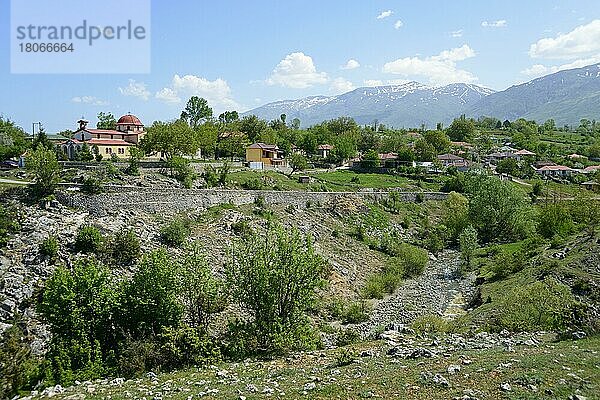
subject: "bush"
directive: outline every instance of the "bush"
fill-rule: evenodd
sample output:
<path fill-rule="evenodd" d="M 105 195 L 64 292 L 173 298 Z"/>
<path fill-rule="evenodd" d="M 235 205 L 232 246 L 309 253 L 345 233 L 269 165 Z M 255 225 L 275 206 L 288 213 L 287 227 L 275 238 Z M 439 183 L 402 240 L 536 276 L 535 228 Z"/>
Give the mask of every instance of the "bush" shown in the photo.
<path fill-rule="evenodd" d="M 5 246 L 9 239 L 9 235 L 16 233 L 20 230 L 20 219 L 21 219 L 19 214 L 14 206 L 4 205 L 0 204 L 0 247 Z"/>
<path fill-rule="evenodd" d="M 397 257 L 402 260 L 404 272 L 403 277 L 408 278 L 417 276 L 423 273 L 424 270 L 429 259 L 427 252 L 421 248 L 404 243 L 401 243 L 396 250 Z"/>
<path fill-rule="evenodd" d="M 173 156 L 167 161 L 167 165 L 170 170 L 170 174 L 187 188 L 192 188 L 194 180 L 196 179 L 196 174 L 194 170 L 191 166 L 189 160 L 180 156 Z"/>
<path fill-rule="evenodd" d="M 164 226 L 160 229 L 160 233 L 161 241 L 165 244 L 169 246 L 178 247 L 184 244 L 189 235 L 190 235 L 189 222 L 183 219 L 179 218 L 175 218 L 168 224 Z"/>
<path fill-rule="evenodd" d="M 40 361 L 32 355 L 30 346 L 25 339 L 26 336 L 19 326 L 14 324 L 4 331 L 0 338 L 0 398 L 5 399 L 9 399 L 24 389 L 32 389 L 36 382 L 40 377 Z"/>
<path fill-rule="evenodd" d="M 260 190 L 264 189 L 262 181 L 258 178 L 252 178 L 242 183 L 242 188 L 249 190 Z"/>
<path fill-rule="evenodd" d="M 102 190 L 101 181 L 92 177 L 88 177 L 84 179 L 80 191 L 87 194 L 97 194 L 102 192 Z"/>
<path fill-rule="evenodd" d="M 248 236 L 252 235 L 253 231 L 252 227 L 250 225 L 247 220 L 242 220 L 232 224 L 231 227 L 234 233 L 239 236 Z"/>
<path fill-rule="evenodd" d="M 40 243 L 39 247 L 39 251 L 42 256 L 52 261 L 56 260 L 58 256 L 59 249 L 59 245 L 57 240 L 55 236 L 50 236 L 45 239 Z"/>
<path fill-rule="evenodd" d="M 83 225 L 78 229 L 74 245 L 75 250 L 80 252 L 87 253 L 96 253 L 100 251 L 102 247 L 104 239 L 98 228 L 91 225 Z"/>
<path fill-rule="evenodd" d="M 46 149 L 42 146 L 39 146 L 27 157 L 26 164 L 27 169 L 33 174 L 33 180 L 34 184 L 32 186 L 33 194 L 39 198 L 53 194 L 59 179 L 60 168 L 55 151 Z"/>
<path fill-rule="evenodd" d="M 556 202 L 543 205 L 540 209 L 537 229 L 540 235 L 546 238 L 551 238 L 556 235 L 565 235 L 571 232 L 574 226 L 569 208 L 563 202 L 557 201 Z"/>
<path fill-rule="evenodd" d="M 160 370 L 170 370 L 195 366 L 201 367 L 214 364 L 222 360 L 221 351 L 214 341 L 203 330 L 187 326 L 183 326 L 178 328 L 170 327 L 165 327 L 158 337 L 158 341 L 160 345 L 158 352 Z"/>
<path fill-rule="evenodd" d="M 428 314 L 416 318 L 412 324 L 412 328 L 417 334 L 438 333 L 445 333 L 449 331 L 450 327 L 449 322 L 440 317 L 436 315 Z"/>
<path fill-rule="evenodd" d="M 575 300 L 569 288 L 551 277 L 515 289 L 511 295 L 507 296 L 497 321 L 499 325 L 497 329 L 506 329 L 513 331 L 561 330 L 570 327 L 577 327 L 583 310 L 582 305 Z"/>
<path fill-rule="evenodd" d="M 346 348 L 339 349 L 335 356 L 335 365 L 338 367 L 346 366 L 351 364 L 353 363 L 355 358 L 355 354 L 350 350 Z"/>
<path fill-rule="evenodd" d="M 105 356 L 116 348 L 114 308 L 119 302 L 116 288 L 106 268 L 92 260 L 77 261 L 71 270 L 59 266 L 45 283 L 40 302 L 38 304 L 38 311 L 47 324 L 52 335 L 47 356 L 47 373 L 51 381 L 63 384 L 71 384 L 76 380 L 99 379 L 106 371 Z"/>
<path fill-rule="evenodd" d="M 112 239 L 110 251 L 113 259 L 121 263 L 132 263 L 140 257 L 141 253 L 141 246 L 138 238 L 133 230 L 129 229 L 130 230 L 122 230 L 116 233 Z"/>
<path fill-rule="evenodd" d="M 346 306 L 343 312 L 343 323 L 348 324 L 354 324 L 367 321 L 369 318 L 369 314 L 371 310 L 368 304 L 364 301 L 360 301 L 358 302 L 353 302 Z"/>
<path fill-rule="evenodd" d="M 322 285 L 322 276 L 325 271 L 325 263 L 321 257 L 315 253 L 311 239 L 303 236 L 296 230 L 286 231 L 278 226 L 271 225 L 263 237 L 256 235 L 234 243 L 231 250 L 232 258 L 225 268 L 231 295 L 252 317 L 249 327 L 256 336 L 260 348 L 269 353 L 278 353 L 312 343 L 306 324 L 305 312 L 314 304 L 316 289 Z"/>
<path fill-rule="evenodd" d="M 346 328 L 344 329 L 340 329 L 336 337 L 336 345 L 341 347 L 356 343 L 361 340 L 360 334 L 357 330 L 350 328 Z"/>

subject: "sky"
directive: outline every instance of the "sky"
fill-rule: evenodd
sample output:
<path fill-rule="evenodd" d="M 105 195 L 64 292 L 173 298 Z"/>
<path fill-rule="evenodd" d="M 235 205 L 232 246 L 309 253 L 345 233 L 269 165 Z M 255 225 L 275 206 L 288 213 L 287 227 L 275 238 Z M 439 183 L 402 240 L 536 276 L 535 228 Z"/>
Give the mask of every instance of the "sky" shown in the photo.
<path fill-rule="evenodd" d="M 188 98 L 194 95 L 206 98 L 216 115 L 226 110 L 245 111 L 273 101 L 317 95 L 337 95 L 359 87 L 400 83 L 411 80 L 434 86 L 457 82 L 471 83 L 501 90 L 556 71 L 600 62 L 600 0 L 523 0 L 383 1 L 293 0 L 151 1 L 151 35 L 150 72 L 135 74 L 11 74 L 10 57 L 10 0 L 0 0 L 0 115 L 13 120 L 30 133 L 32 122 L 42 122 L 48 134 L 76 127 L 76 121 L 83 117 L 95 123 L 98 112 L 112 112 L 116 117 L 131 112 L 149 126 L 155 120 L 177 119 Z"/>

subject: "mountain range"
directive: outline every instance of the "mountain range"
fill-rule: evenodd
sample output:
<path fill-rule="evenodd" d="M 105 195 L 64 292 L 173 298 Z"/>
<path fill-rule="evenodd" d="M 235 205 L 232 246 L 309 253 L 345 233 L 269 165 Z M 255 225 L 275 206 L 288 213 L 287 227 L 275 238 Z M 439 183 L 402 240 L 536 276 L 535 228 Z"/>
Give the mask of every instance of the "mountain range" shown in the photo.
<path fill-rule="evenodd" d="M 432 128 L 439 122 L 446 124 L 464 113 L 469 117 L 489 116 L 511 121 L 519 118 L 534 119 L 540 123 L 552 117 L 558 126 L 565 124 L 578 124 L 581 118 L 600 119 L 600 63 L 585 67 L 561 71 L 497 92 L 491 89 L 472 84 L 458 83 L 440 87 L 432 87 L 415 82 L 393 85 L 359 88 L 337 96 L 313 96 L 300 99 L 273 102 L 246 112 L 241 115 L 254 115 L 269 120 L 278 118 L 285 113 L 288 121 L 298 117 L 303 127 L 342 116 L 352 117 L 360 124 L 370 124 L 375 121 L 398 128 L 418 127 L 422 124 Z"/>

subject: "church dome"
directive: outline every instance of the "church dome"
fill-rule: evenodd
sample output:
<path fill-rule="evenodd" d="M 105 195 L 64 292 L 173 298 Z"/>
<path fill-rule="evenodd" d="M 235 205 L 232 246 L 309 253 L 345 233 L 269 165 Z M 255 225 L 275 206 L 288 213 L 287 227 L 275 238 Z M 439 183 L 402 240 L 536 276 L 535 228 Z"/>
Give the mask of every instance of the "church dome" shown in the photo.
<path fill-rule="evenodd" d="M 118 121 L 117 120 L 117 125 L 128 125 L 139 126 L 143 126 L 143 125 L 140 120 L 136 116 L 131 114 L 127 114 L 120 117 Z"/>

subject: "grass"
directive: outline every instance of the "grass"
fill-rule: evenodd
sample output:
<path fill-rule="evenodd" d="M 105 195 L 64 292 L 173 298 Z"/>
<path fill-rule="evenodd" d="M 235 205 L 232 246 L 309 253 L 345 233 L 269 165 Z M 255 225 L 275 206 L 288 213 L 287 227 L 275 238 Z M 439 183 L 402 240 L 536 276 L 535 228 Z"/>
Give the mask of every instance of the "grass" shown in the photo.
<path fill-rule="evenodd" d="M 325 351 L 269 361 L 248 361 L 241 363 L 227 363 L 201 370 L 195 369 L 160 375 L 154 381 L 148 378 L 126 381 L 123 385 L 92 384 L 92 390 L 85 384 L 70 389 L 54 398 L 83 398 L 77 394 L 85 394 L 85 399 L 100 399 L 155 398 L 184 399 L 201 397 L 209 399 L 234 398 L 256 399 L 265 398 L 355 399 L 366 398 L 449 399 L 462 396 L 465 390 L 474 390 L 476 398 L 503 399 L 565 399 L 576 393 L 591 399 L 597 399 L 600 392 L 600 337 L 594 337 L 578 341 L 545 342 L 538 346 L 516 346 L 512 352 L 501 348 L 461 351 L 430 359 L 405 360 L 384 356 L 388 346 L 381 342 L 372 342 L 349 346 L 344 349 L 349 355 L 343 363 L 338 362 L 340 350 Z M 444 387 L 422 378 L 422 373 L 441 374 L 449 381 L 450 387 Z M 452 376 L 446 372 L 450 365 L 461 365 L 461 370 Z M 368 351 L 376 356 L 359 358 L 360 351 Z M 512 391 L 503 391 L 500 386 L 504 383 L 510 384 Z M 472 360 L 469 365 L 462 363 L 463 359 Z"/>
<path fill-rule="evenodd" d="M 416 191 L 422 190 L 427 191 L 439 191 L 440 184 L 437 180 L 432 182 L 418 181 L 403 177 L 393 175 L 370 173 L 358 173 L 351 171 L 340 171 L 313 173 L 308 174 L 315 180 L 310 184 L 303 184 L 298 182 L 298 174 L 291 178 L 284 174 L 273 171 L 236 170 L 230 173 L 228 180 L 232 186 L 240 188 L 248 181 L 259 179 L 262 183 L 262 189 L 269 190 L 304 190 L 321 191 L 325 189 L 329 191 L 357 191 L 363 189 L 384 189 L 399 188 Z"/>

